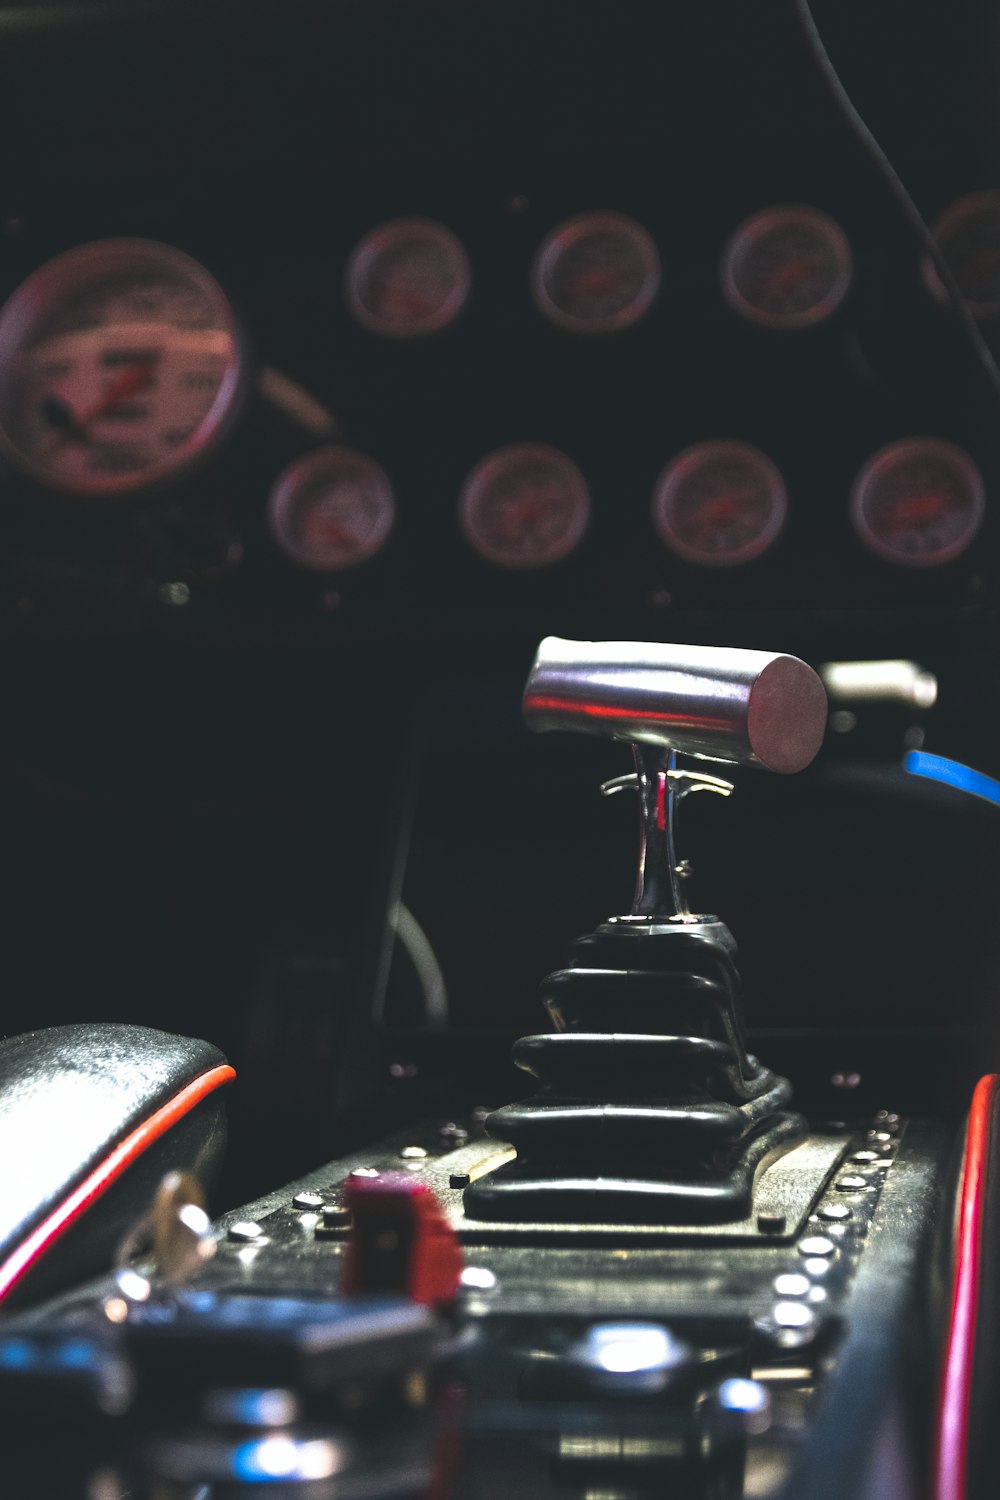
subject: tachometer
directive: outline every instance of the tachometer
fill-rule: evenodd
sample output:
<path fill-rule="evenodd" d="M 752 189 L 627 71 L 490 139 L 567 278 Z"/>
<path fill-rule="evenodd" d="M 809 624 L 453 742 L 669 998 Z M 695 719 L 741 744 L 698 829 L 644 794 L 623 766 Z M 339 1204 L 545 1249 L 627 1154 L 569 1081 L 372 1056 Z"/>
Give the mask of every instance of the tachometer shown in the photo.
<path fill-rule="evenodd" d="M 660 260 L 654 241 L 644 226 L 621 213 L 585 213 L 563 223 L 546 238 L 537 255 L 532 272 L 532 291 L 537 305 L 547 319 L 567 331 L 588 334 L 614 332 L 631 326 L 644 316 L 655 298 L 660 283 Z"/>
<path fill-rule="evenodd" d="M 784 523 L 787 506 L 785 487 L 780 472 L 765 454 L 747 443 L 731 440 L 717 440 L 698 444 L 682 452 L 661 472 L 654 489 L 652 509 L 654 523 L 665 545 L 687 561 L 706 566 L 727 567 L 748 563 L 770 549 Z"/>
<path fill-rule="evenodd" d="M 947 563 L 961 554 L 971 543 L 982 521 L 986 502 L 983 478 L 973 460 L 959 447 L 938 438 L 910 438 L 891 443 L 871 457 L 857 476 L 851 495 L 851 519 L 856 530 L 868 549 L 896 564 L 912 567 L 928 567 Z"/>
<path fill-rule="evenodd" d="M 590 510 L 589 492 L 582 473 L 566 455 L 544 444 L 526 443 L 500 448 L 481 461 L 469 474 L 461 493 L 459 515 L 462 532 L 474 550 L 491 562 L 511 569 L 533 569 L 560 561 L 576 548 L 587 527 Z"/>
<path fill-rule="evenodd" d="M 827 214 L 809 205 L 779 205 L 758 212 L 739 225 L 724 250 L 721 265 L 721 288 L 731 307 L 746 320 L 774 330 L 794 330 L 814 327 L 829 318 L 842 304 L 850 288 L 853 272 L 851 249 L 842 228 Z"/>
<path fill-rule="evenodd" d="M 0 444 L 19 467 L 43 483 L 79 495 L 108 498 L 124 495 L 181 471 L 215 445 L 235 407 L 245 367 L 234 310 L 216 282 L 203 267 L 176 248 L 146 240 L 111 240 L 82 245 L 43 265 L 18 288 L 0 311 Z"/>
<path fill-rule="evenodd" d="M 331 446 L 308 453 L 288 467 L 275 484 L 268 501 L 268 517 L 272 532 L 281 549 L 300 566 L 318 572 L 334 572 L 354 566 L 373 556 L 387 541 L 395 516 L 395 502 L 390 482 L 382 469 L 370 456 L 343 446 Z"/>

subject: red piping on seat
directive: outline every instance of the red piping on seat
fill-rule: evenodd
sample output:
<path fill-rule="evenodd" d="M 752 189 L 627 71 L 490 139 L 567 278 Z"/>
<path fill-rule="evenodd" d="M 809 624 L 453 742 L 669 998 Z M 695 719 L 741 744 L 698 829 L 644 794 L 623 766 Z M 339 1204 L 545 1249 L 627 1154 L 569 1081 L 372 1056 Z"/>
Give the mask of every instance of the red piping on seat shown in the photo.
<path fill-rule="evenodd" d="M 0 1266 L 0 1301 L 4 1298 L 35 1263 L 137 1159 L 208 1095 L 235 1078 L 235 1071 L 230 1065 L 220 1065 L 204 1073 L 187 1085 L 126 1136 L 108 1155 L 31 1233 L 26 1239 Z"/>
<path fill-rule="evenodd" d="M 984 1177 L 992 1104 L 1000 1089 L 1000 1075 L 987 1075 L 976 1085 L 970 1109 L 962 1173 L 954 1263 L 950 1323 L 939 1397 L 935 1462 L 935 1500 L 966 1500 L 969 1420 L 979 1294 Z"/>

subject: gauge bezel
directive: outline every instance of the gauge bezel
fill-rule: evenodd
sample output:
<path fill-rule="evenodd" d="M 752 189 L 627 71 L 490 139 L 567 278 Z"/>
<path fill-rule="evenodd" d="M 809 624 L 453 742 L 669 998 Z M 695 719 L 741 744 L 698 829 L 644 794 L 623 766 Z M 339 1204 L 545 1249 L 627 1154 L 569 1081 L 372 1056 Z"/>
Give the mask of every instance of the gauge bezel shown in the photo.
<path fill-rule="evenodd" d="M 979 468 L 965 450 L 945 439 L 933 437 L 910 437 L 893 441 L 875 452 L 859 470 L 851 489 L 849 509 L 851 522 L 860 540 L 872 553 L 900 567 L 918 569 L 942 566 L 964 554 L 977 536 L 985 515 L 985 484 Z M 901 552 L 883 541 L 872 528 L 865 511 L 872 482 L 879 479 L 901 459 L 919 458 L 923 453 L 943 457 L 966 479 L 972 506 L 970 520 L 962 534 L 953 543 L 929 553 L 913 554 Z"/>
<path fill-rule="evenodd" d="M 403 341 L 431 336 L 451 325 L 465 309 L 472 288 L 472 269 L 465 246 L 452 229 L 436 220 L 422 217 L 407 217 L 385 221 L 367 232 L 351 252 L 344 274 L 344 295 L 354 319 L 369 331 L 386 338 Z M 400 325 L 382 317 L 366 304 L 361 290 L 378 258 L 396 245 L 421 236 L 447 254 L 457 274 L 454 284 L 445 301 L 437 311 L 415 322 Z"/>
<path fill-rule="evenodd" d="M 250 384 L 250 357 L 247 337 L 231 301 L 211 272 L 187 253 L 163 242 L 140 238 L 116 238 L 78 244 L 47 261 L 20 283 L 0 309 L 0 349 L 9 351 L 0 367 L 0 451 L 24 474 L 50 492 L 78 499 L 112 503 L 156 490 L 195 469 L 216 451 L 235 423 Z M 9 431 L 4 415 L 11 383 L 17 378 L 16 366 L 32 332 L 57 299 L 110 276 L 150 269 L 183 276 L 225 313 L 225 328 L 232 340 L 232 356 L 208 411 L 189 441 L 167 460 L 135 474 L 100 476 L 91 483 L 61 476 L 23 451 Z"/>
<path fill-rule="evenodd" d="M 637 324 L 649 311 L 659 291 L 662 274 L 660 255 L 653 237 L 643 225 L 630 216 L 614 211 L 593 211 L 579 214 L 561 223 L 546 236 L 535 255 L 530 276 L 531 293 L 538 309 L 547 320 L 562 330 L 585 335 L 598 335 L 620 332 Z M 599 319 L 582 318 L 560 306 L 553 297 L 548 284 L 552 275 L 567 252 L 592 234 L 604 234 L 611 232 L 624 234 L 638 250 L 643 266 L 643 279 L 639 290 L 632 302 L 615 313 Z"/>
<path fill-rule="evenodd" d="M 351 447 L 337 444 L 325 446 L 302 455 L 284 469 L 273 484 L 267 499 L 267 520 L 273 538 L 282 553 L 297 565 L 313 573 L 329 575 L 348 571 L 368 561 L 383 549 L 393 530 L 396 516 L 396 502 L 392 484 L 382 467 L 369 455 Z M 314 550 L 297 540 L 291 512 L 305 489 L 331 473 L 362 467 L 374 473 L 379 485 L 379 511 L 377 524 L 369 541 L 352 558 L 333 561 L 321 559 Z"/>
<path fill-rule="evenodd" d="M 935 242 L 939 254 L 948 268 L 965 305 L 975 320 L 988 322 L 1000 317 L 1000 296 L 988 302 L 969 298 L 962 289 L 949 260 L 945 248 L 948 235 L 965 228 L 970 220 L 974 221 L 985 209 L 1000 216 L 1000 189 L 983 189 L 954 200 L 930 225 L 930 233 Z M 922 266 L 925 283 L 934 297 L 943 304 L 951 305 L 952 295 L 942 280 L 931 256 L 927 255 L 923 260 Z"/>
<path fill-rule="evenodd" d="M 576 551 L 588 530 L 591 517 L 591 500 L 589 487 L 581 470 L 568 455 L 551 445 L 537 442 L 507 444 L 490 452 L 472 468 L 462 485 L 458 509 L 459 527 L 466 542 L 478 556 L 495 565 L 514 572 L 532 572 L 556 565 Z M 528 557 L 512 556 L 481 532 L 476 511 L 489 497 L 490 488 L 513 467 L 526 461 L 557 465 L 571 483 L 574 503 L 570 526 L 556 548 L 540 556 Z"/>
<path fill-rule="evenodd" d="M 741 318 L 760 327 L 774 331 L 796 331 L 814 328 L 831 318 L 844 303 L 853 285 L 854 265 L 849 239 L 840 224 L 825 211 L 808 204 L 779 204 L 764 208 L 745 218 L 735 229 L 724 247 L 720 261 L 720 285 L 728 305 Z M 761 307 L 745 295 L 738 281 L 740 263 L 762 238 L 776 227 L 805 227 L 816 231 L 833 251 L 836 264 L 836 276 L 829 290 L 818 302 L 801 312 L 781 313 Z"/>
<path fill-rule="evenodd" d="M 663 544 L 683 560 L 697 566 L 724 569 L 743 566 L 757 560 L 772 548 L 784 528 L 788 510 L 787 490 L 781 472 L 769 456 L 753 445 L 738 439 L 713 439 L 689 446 L 673 458 L 661 471 L 654 484 L 651 506 L 653 524 Z M 677 530 L 672 514 L 681 487 L 704 466 L 720 461 L 740 460 L 752 465 L 767 482 L 770 507 L 765 525 L 757 537 L 735 550 L 722 554 L 691 545 Z"/>

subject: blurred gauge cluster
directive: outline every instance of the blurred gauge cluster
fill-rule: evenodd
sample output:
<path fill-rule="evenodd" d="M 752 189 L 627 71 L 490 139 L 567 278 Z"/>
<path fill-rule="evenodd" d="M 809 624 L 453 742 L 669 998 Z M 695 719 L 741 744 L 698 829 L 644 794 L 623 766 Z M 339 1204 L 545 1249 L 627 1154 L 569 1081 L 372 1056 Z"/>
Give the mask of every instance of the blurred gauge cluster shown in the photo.
<path fill-rule="evenodd" d="M 344 619 L 407 628 L 420 618 L 526 624 L 525 610 L 566 619 L 600 609 L 622 629 L 663 630 L 663 610 L 692 614 L 951 609 L 977 600 L 992 563 L 997 387 L 962 328 L 956 295 L 987 331 L 1000 321 L 1000 191 L 958 197 L 926 229 L 902 211 L 883 170 L 862 162 L 834 100 L 812 119 L 800 100 L 758 93 L 733 35 L 726 109 L 698 129 L 696 160 L 621 149 L 625 139 L 655 137 L 621 113 L 600 150 L 585 88 L 573 95 L 580 130 L 548 134 L 547 154 L 501 142 L 496 120 L 463 101 L 481 155 L 452 134 L 433 160 L 433 116 L 398 108 L 370 161 L 344 147 L 339 170 L 317 177 L 320 145 L 258 167 L 247 100 L 231 102 L 244 135 L 232 161 L 179 173 L 178 117 L 161 99 L 166 168 L 151 186 L 148 145 L 125 189 L 91 160 L 75 191 L 9 191 L 0 208 L 0 551 L 8 559 L 6 613 L 22 629 L 44 628 L 56 599 L 61 630 L 101 599 L 101 618 L 180 615 L 233 637 L 340 627 Z M 652 55 L 634 63 L 646 86 L 608 82 L 606 103 L 669 118 Z M 348 76 L 316 106 L 330 152 L 335 115 L 377 106 Z M 525 140 L 550 103 L 529 70 L 523 102 Z M 701 35 L 692 38 L 689 104 L 713 54 Z M 306 92 L 261 110 L 273 125 L 315 105 Z M 577 83 L 601 65 L 598 34 L 579 42 Z M 120 105 L 108 117 L 105 151 L 120 149 Z M 72 141 L 60 137 L 43 169 L 72 160 Z M 108 68 L 112 93 L 126 98 L 129 74 Z M 501 81 L 499 60 L 480 73 L 486 94 Z M 746 42 L 766 54 L 767 38 L 749 27 Z M 782 87 L 795 91 L 797 71 L 782 64 Z"/>
<path fill-rule="evenodd" d="M 41 513 L 72 503 L 89 512 L 128 500 L 153 508 L 182 558 L 146 519 L 130 529 L 147 537 L 146 558 L 169 603 L 190 602 L 192 583 L 219 579 L 243 563 L 246 509 L 264 510 L 268 543 L 305 574 L 336 576 L 370 563 L 392 547 L 405 515 L 404 542 L 434 569 L 436 526 L 422 526 L 422 477 L 372 451 L 356 448 L 328 388 L 308 389 L 294 371 L 275 368 L 211 271 L 174 246 L 146 239 L 112 239 L 78 245 L 38 266 L 10 295 L 0 313 L 0 446 L 10 468 L 5 485 Z M 899 569 L 945 567 L 972 547 L 986 512 L 985 482 L 973 457 L 948 438 L 922 433 L 900 435 L 863 455 L 836 508 L 817 509 L 818 479 L 788 478 L 775 454 L 724 428 L 695 443 L 672 442 L 669 409 L 654 417 L 644 448 L 658 447 L 659 470 L 638 498 L 627 437 L 617 457 L 621 477 L 596 500 L 586 461 L 592 415 L 583 413 L 566 450 L 552 443 L 543 399 L 518 439 L 477 455 L 436 509 L 449 508 L 466 554 L 449 553 L 453 573 L 479 561 L 512 574 L 555 568 L 582 550 L 594 530 L 619 541 L 630 526 L 662 551 L 661 569 L 749 569 L 776 548 L 795 513 L 821 541 L 849 528 L 870 556 Z M 549 231 L 535 248 L 522 294 L 531 296 L 537 327 L 523 330 L 525 360 L 544 358 L 544 325 L 593 370 L 593 347 L 618 345 L 616 369 L 636 327 L 665 309 L 655 342 L 638 349 L 633 379 L 683 378 L 670 338 L 671 255 L 638 220 L 622 212 L 580 212 Z M 705 324 L 719 323 L 738 350 L 743 329 L 787 338 L 807 373 L 817 358 L 835 366 L 851 354 L 853 327 L 842 321 L 856 274 L 849 236 L 827 212 L 807 204 L 783 204 L 758 210 L 736 226 L 719 252 Z M 428 217 L 384 221 L 358 240 L 341 274 L 346 314 L 392 365 L 394 345 L 441 347 L 479 291 L 473 258 L 453 229 Z M 302 450 L 261 483 L 227 525 L 200 496 L 184 504 L 191 472 L 247 442 L 256 421 L 255 400 L 300 430 Z M 934 229 L 943 252 L 978 317 L 1000 311 L 1000 195 L 978 194 L 951 209 Z M 443 404 L 433 412 L 437 444 L 466 448 Z M 368 424 L 391 433 L 398 420 L 393 401 Z M 934 299 L 947 295 L 928 260 L 923 275 Z M 421 404 L 423 371 L 411 359 L 412 403 Z M 801 342 L 825 327 L 832 337 L 809 351 Z"/>

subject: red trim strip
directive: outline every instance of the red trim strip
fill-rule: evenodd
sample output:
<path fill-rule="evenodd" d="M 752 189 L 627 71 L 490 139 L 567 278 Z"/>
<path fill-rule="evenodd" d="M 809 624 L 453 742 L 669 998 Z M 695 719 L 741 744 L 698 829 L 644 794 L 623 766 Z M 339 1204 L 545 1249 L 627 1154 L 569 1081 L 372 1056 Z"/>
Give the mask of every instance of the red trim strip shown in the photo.
<path fill-rule="evenodd" d="M 963 1164 L 954 1261 L 950 1326 L 939 1395 L 934 1500 L 966 1500 L 969 1420 L 979 1292 L 982 1216 L 985 1185 L 984 1173 L 992 1108 L 1000 1087 L 1000 1075 L 987 1075 L 976 1085 L 970 1109 Z"/>
<path fill-rule="evenodd" d="M 208 1095 L 235 1078 L 235 1071 L 230 1065 L 221 1065 L 206 1072 L 188 1084 L 125 1137 L 64 1201 L 57 1206 L 0 1267 L 0 1301 L 4 1298 L 37 1261 L 135 1161 Z"/>

